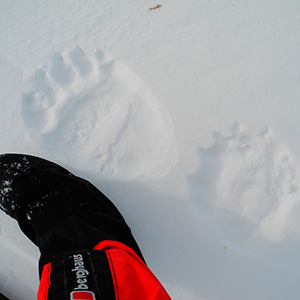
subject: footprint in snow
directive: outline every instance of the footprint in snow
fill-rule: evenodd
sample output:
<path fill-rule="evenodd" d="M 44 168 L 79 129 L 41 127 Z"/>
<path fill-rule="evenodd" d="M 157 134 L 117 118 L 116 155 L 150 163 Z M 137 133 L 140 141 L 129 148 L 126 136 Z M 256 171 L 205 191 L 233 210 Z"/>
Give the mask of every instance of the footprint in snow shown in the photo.
<path fill-rule="evenodd" d="M 192 209 L 205 217 L 209 216 L 210 222 L 216 226 L 216 230 L 221 228 L 236 234 L 235 239 L 240 233 L 243 237 L 248 236 L 260 235 L 271 241 L 277 242 L 300 239 L 300 204 L 299 179 L 295 164 L 289 152 L 276 138 L 269 128 L 258 135 L 253 135 L 239 124 L 235 124 L 230 137 L 222 137 L 219 133 L 214 133 L 214 143 L 209 149 L 200 148 L 199 152 L 200 164 L 197 172 L 189 178 L 190 201 Z"/>
<path fill-rule="evenodd" d="M 119 179 L 126 179 L 138 176 L 153 177 L 163 176 L 177 160 L 177 154 L 171 121 L 168 114 L 142 80 L 135 75 L 124 63 L 114 60 L 98 50 L 89 55 L 79 47 L 68 53 L 58 53 L 52 56 L 48 64 L 38 69 L 29 81 L 29 92 L 23 93 L 22 110 L 25 124 L 31 131 L 33 140 L 41 145 L 50 153 L 50 157 L 56 155 L 75 168 L 82 168 L 86 170 L 100 172 L 105 176 L 113 176 Z"/>

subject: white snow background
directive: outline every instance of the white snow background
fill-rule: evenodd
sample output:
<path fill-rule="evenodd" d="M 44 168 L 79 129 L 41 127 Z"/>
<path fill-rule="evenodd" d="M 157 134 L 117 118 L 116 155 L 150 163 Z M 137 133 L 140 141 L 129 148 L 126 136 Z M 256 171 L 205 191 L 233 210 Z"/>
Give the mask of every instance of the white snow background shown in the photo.
<path fill-rule="evenodd" d="M 150 267 L 166 288 L 173 300 L 289 300 L 300 299 L 300 26 L 300 2 L 296 0 L 171 0 L 151 1 L 87 0 L 17 1 L 3 0 L 0 4 L 0 138 L 0 153 L 10 152 L 31 154 L 53 160 L 78 175 L 88 179 L 106 194 L 118 207 L 131 227 Z M 39 255 L 36 247 L 24 237 L 13 220 L 0 213 L 0 290 L 12 300 L 35 300 L 38 283 L 37 263 Z"/>

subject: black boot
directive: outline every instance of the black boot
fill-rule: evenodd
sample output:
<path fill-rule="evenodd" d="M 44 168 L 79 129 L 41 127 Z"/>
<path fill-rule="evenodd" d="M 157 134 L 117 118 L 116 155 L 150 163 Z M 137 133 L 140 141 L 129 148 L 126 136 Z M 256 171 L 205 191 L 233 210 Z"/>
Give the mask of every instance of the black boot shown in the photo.
<path fill-rule="evenodd" d="M 40 267 L 52 260 L 54 256 L 68 251 L 93 249 L 95 245 L 103 240 L 114 240 L 119 241 L 130 247 L 143 259 L 142 255 L 123 217 L 110 200 L 89 182 L 72 174 L 67 170 L 52 162 L 37 157 L 20 154 L 5 154 L 0 156 L 0 203 L 1 209 L 13 218 L 17 220 L 21 229 L 30 240 L 40 247 L 41 254 Z"/>

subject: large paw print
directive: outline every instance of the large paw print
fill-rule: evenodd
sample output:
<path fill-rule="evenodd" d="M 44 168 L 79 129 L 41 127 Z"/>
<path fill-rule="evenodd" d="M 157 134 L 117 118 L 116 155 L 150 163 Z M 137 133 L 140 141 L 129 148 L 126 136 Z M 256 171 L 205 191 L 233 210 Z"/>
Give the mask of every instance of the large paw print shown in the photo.
<path fill-rule="evenodd" d="M 200 166 L 197 173 L 190 177 L 189 182 L 192 208 L 200 213 L 211 215 L 213 220 L 217 215 L 220 221 L 218 227 L 233 232 L 239 232 L 245 236 L 259 233 L 270 241 L 281 241 L 291 238 L 300 238 L 300 210 L 299 179 L 295 164 L 289 152 L 276 138 L 269 128 L 258 135 L 253 135 L 237 123 L 232 130 L 232 136 L 224 137 L 217 133 L 214 136 L 214 143 L 209 149 L 199 149 Z"/>
<path fill-rule="evenodd" d="M 177 160 L 177 152 L 170 117 L 141 79 L 136 76 L 124 63 L 114 60 L 98 50 L 88 56 L 83 49 L 79 47 L 69 53 L 58 53 L 51 57 L 50 62 L 42 68 L 38 69 L 29 82 L 30 86 L 29 91 L 23 94 L 23 116 L 25 123 L 32 131 L 32 137 L 35 142 L 39 143 L 51 154 L 57 154 L 67 163 L 77 168 L 83 168 L 90 171 L 100 172 L 105 176 L 127 179 L 138 176 L 153 177 L 163 176 Z"/>

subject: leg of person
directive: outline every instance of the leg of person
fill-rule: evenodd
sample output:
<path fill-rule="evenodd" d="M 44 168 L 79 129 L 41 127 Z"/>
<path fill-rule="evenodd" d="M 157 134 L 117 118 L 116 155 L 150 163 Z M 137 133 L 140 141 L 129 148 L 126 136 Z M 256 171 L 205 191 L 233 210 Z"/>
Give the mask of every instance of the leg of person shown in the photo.
<path fill-rule="evenodd" d="M 0 156 L 0 206 L 3 211 L 18 221 L 19 226 L 26 236 L 38 246 L 41 252 L 40 269 L 47 263 L 51 261 L 55 255 L 74 250 L 87 250 L 92 249 L 103 240 L 115 240 L 123 243 L 131 248 L 143 259 L 141 252 L 131 232 L 122 215 L 108 198 L 89 182 L 72 174 L 67 170 L 52 162 L 34 156 L 19 154 L 5 154 Z"/>
<path fill-rule="evenodd" d="M 20 227 L 27 237 L 39 247 L 41 255 L 39 264 L 40 268 L 41 280 L 38 296 L 38 300 L 80 300 L 114 299 L 123 300 L 169 300 L 170 298 L 159 282 L 146 265 L 141 252 L 129 228 L 121 214 L 108 198 L 89 182 L 72 174 L 67 170 L 52 162 L 33 156 L 18 154 L 5 154 L 0 156 L 0 208 L 9 215 L 17 220 Z"/>

